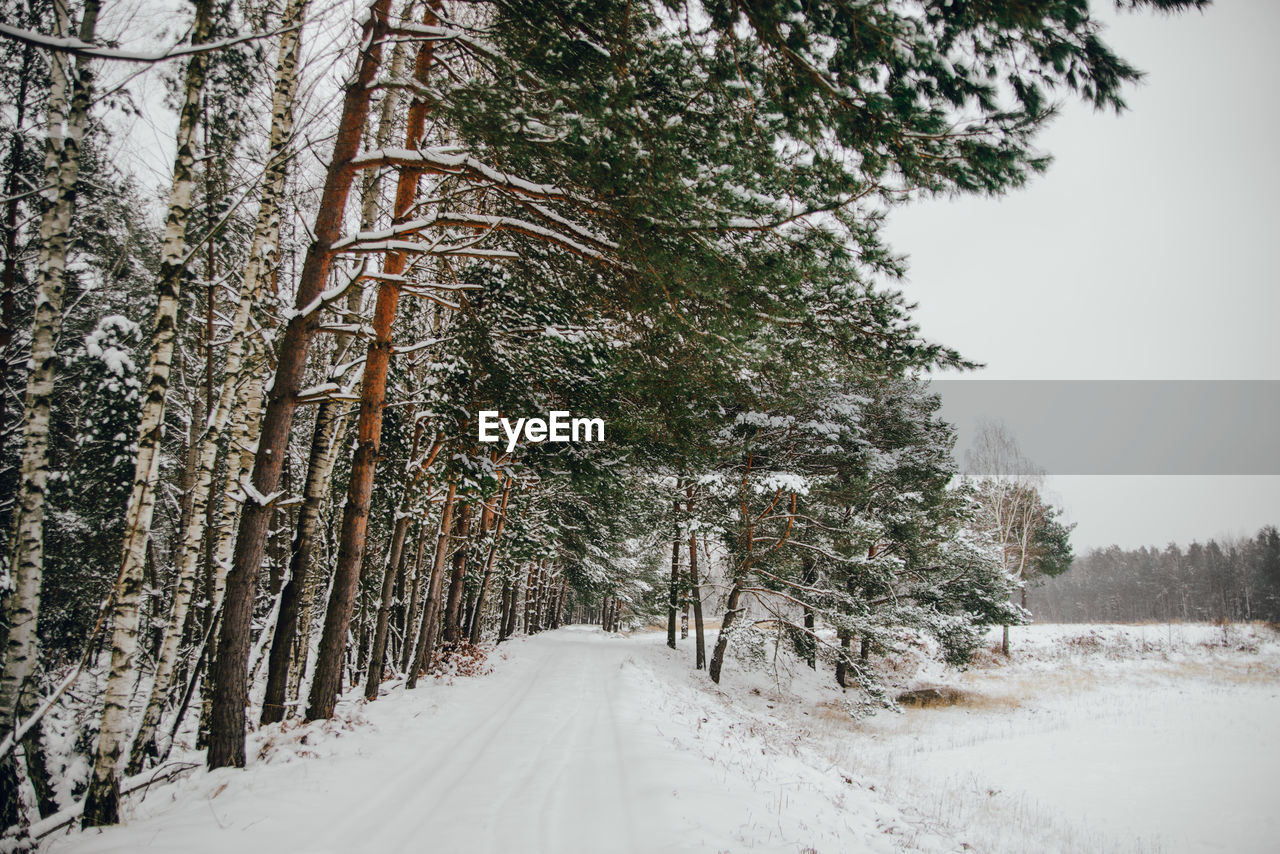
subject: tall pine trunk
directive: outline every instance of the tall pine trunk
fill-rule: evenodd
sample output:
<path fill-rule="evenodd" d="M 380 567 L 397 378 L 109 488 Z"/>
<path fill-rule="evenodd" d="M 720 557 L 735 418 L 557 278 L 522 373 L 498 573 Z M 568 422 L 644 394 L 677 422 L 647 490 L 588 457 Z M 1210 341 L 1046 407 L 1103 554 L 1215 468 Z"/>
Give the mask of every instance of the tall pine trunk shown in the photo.
<path fill-rule="evenodd" d="M 372 645 L 368 664 L 365 691 L 366 700 L 376 700 L 383 674 L 386 655 L 387 638 L 396 579 L 400 575 L 404 554 L 404 547 L 412 517 L 410 513 L 412 486 L 416 478 L 409 472 L 404 484 L 404 497 L 396 515 L 391 545 L 383 577 Z M 422 429 L 420 421 L 415 428 L 409 459 L 409 468 L 416 464 Z"/>
<path fill-rule="evenodd" d="M 368 347 L 363 372 L 357 438 L 342 521 L 338 557 L 309 700 L 307 720 L 331 718 L 340 688 L 342 663 L 366 546 L 368 514 L 380 445 L 388 373 L 392 354 L 392 331 L 401 292 L 399 281 L 406 266 L 406 253 L 392 251 L 386 256 L 378 288 L 372 324 L 373 338 Z M 415 203 L 421 170 L 402 166 L 397 181 L 393 212 L 393 226 L 408 218 Z M 409 107 L 404 147 L 412 151 L 420 145 L 425 127 L 427 100 L 417 96 Z M 425 85 L 434 58 L 434 41 L 428 40 L 420 44 L 414 67 L 414 80 Z M 430 26 L 438 23 L 431 3 L 425 11 L 423 24 Z"/>
<path fill-rule="evenodd" d="M 309 593 L 317 586 L 317 580 L 310 578 L 323 503 L 337 455 L 336 441 L 346 423 L 346 403 L 327 396 L 319 403 L 309 452 L 303 499 L 291 547 L 288 577 L 281 594 L 281 604 L 270 651 L 267 682 L 261 718 L 263 724 L 282 721 L 286 714 L 286 702 L 290 694 L 299 688 L 309 653 L 310 623 Z M 379 172 L 372 170 L 366 174 L 361 193 L 361 230 L 371 229 L 376 222 L 380 182 Z M 395 111 L 399 101 L 399 89 L 387 90 L 380 107 L 374 146 L 381 148 L 390 140 Z M 347 298 L 348 325 L 358 326 L 362 292 L 353 286 Z M 344 331 L 335 335 L 335 364 L 344 361 L 353 336 Z M 390 77 L 398 78 L 404 50 L 404 42 L 396 42 L 390 62 Z"/>
<path fill-rule="evenodd" d="M 400 665 L 401 672 L 407 672 L 413 655 L 417 626 L 418 612 L 420 608 L 422 565 L 427 528 L 425 517 L 419 522 L 413 573 L 409 582 L 410 592 L 405 615 Z"/>
<path fill-rule="evenodd" d="M 214 674 L 215 687 L 210 722 L 209 768 L 245 765 L 245 713 L 248 697 L 247 673 L 251 623 L 258 576 L 266 544 L 273 507 L 272 494 L 277 490 L 312 339 L 319 324 L 318 302 L 328 278 L 334 256 L 331 246 L 341 235 L 346 202 L 356 172 L 351 162 L 358 152 L 369 111 L 371 87 L 381 63 L 382 44 L 387 32 L 390 0 L 373 0 L 363 27 L 362 48 L 354 71 L 345 88 L 343 107 L 312 233 L 314 238 L 306 253 L 295 297 L 295 310 L 277 344 L 276 371 L 268 396 L 253 466 L 252 490 L 247 490 L 238 530 L 234 556 L 227 580 Z"/>
<path fill-rule="evenodd" d="M 263 724 L 284 720 L 288 695 L 299 691 L 310 650 L 311 601 L 320 582 L 310 576 L 323 501 L 337 455 L 335 441 L 346 422 L 346 404 L 340 400 L 325 398 L 319 404 L 309 457 L 303 501 L 291 549 L 288 579 L 282 592 L 280 612 L 272 642 L 265 697 L 261 717 Z M 373 170 L 365 174 L 361 198 L 361 230 L 372 229 L 376 223 L 380 183 L 380 174 Z M 399 89 L 386 91 L 380 106 L 375 146 L 382 149 L 390 139 L 395 113 L 399 100 Z M 359 324 L 360 290 L 354 287 L 348 294 L 348 326 Z M 403 62 L 404 42 L 397 41 L 393 49 L 388 76 L 397 80 Z M 344 361 L 352 336 L 344 331 L 336 334 L 335 363 Z"/>
<path fill-rule="evenodd" d="M 462 598 L 465 585 L 465 575 L 469 543 L 468 538 L 470 527 L 470 506 L 464 503 L 458 513 L 453 540 L 456 541 L 444 625 L 442 635 L 444 644 L 451 648 L 455 647 L 461 639 L 461 627 L 460 622 Z"/>
<path fill-rule="evenodd" d="M 726 605 L 726 610 L 713 652 L 709 669 L 709 675 L 714 683 L 719 683 L 731 630 L 739 615 L 739 605 L 744 584 L 740 574 L 735 580 L 730 592 Z"/>
<path fill-rule="evenodd" d="M 504 578 L 500 594 L 500 602 L 497 641 L 499 644 L 506 640 L 506 627 L 511 605 L 511 584 L 509 579 Z"/>
<path fill-rule="evenodd" d="M 516 606 L 519 600 L 521 572 L 517 571 L 512 574 L 510 600 L 507 610 L 507 615 L 502 634 L 503 641 L 512 636 L 516 630 L 519 611 Z"/>
<path fill-rule="evenodd" d="M 186 236 L 195 181 L 195 133 L 200 117 L 200 101 L 205 82 L 208 56 L 199 52 L 189 59 L 184 80 L 184 100 L 179 116 L 176 153 L 158 280 L 158 295 L 147 384 L 141 412 L 133 485 L 126 511 L 122 568 L 114 593 L 112 652 L 94 768 L 87 792 L 82 820 L 84 828 L 119 822 L 119 760 L 128 743 L 128 705 L 137 660 L 139 608 L 143 585 L 143 572 L 155 502 L 166 401 L 176 341 L 180 288 L 188 248 Z M 193 45 L 207 41 L 212 22 L 210 0 L 196 0 Z"/>

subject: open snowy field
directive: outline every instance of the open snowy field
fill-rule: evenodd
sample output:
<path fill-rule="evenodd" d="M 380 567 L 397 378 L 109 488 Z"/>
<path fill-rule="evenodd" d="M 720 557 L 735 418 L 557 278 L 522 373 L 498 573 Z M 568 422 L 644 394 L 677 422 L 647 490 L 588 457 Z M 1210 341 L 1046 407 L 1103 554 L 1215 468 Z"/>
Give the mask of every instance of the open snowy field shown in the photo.
<path fill-rule="evenodd" d="M 688 668 L 689 641 L 672 653 L 659 633 L 609 636 L 594 628 L 572 627 L 503 645 L 488 676 L 439 681 L 408 693 L 395 686 L 377 704 L 345 703 L 338 721 L 255 733 L 248 772 L 199 770 L 127 800 L 128 824 L 103 831 L 50 834 L 42 849 L 50 852 L 215 851 L 262 852 L 539 851 L 1064 851 L 1271 851 L 1280 829 L 1269 782 L 1280 762 L 1280 645 L 1269 628 L 1209 626 L 1043 627 L 1015 629 L 1012 662 L 988 654 L 966 672 L 898 662 L 902 687 L 936 686 L 953 704 L 851 719 L 830 676 L 769 659 L 750 671 L 735 663 L 719 688 Z"/>

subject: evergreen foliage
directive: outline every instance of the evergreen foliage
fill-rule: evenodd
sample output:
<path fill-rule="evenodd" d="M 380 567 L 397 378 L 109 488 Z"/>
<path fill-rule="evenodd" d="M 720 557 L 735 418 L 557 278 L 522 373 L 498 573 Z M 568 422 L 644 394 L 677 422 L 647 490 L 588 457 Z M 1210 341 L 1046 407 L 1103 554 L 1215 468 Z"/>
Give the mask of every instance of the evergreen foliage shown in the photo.
<path fill-rule="evenodd" d="M 1196 542 L 1185 548 L 1172 543 L 1163 548 L 1123 549 L 1117 546 L 1091 549 L 1070 563 L 1070 571 L 1049 580 L 1032 596 L 1031 609 L 1038 620 L 1053 622 L 1240 621 L 1259 620 L 1280 622 L 1280 536 L 1274 526 L 1265 526 L 1253 536 L 1236 540 Z"/>

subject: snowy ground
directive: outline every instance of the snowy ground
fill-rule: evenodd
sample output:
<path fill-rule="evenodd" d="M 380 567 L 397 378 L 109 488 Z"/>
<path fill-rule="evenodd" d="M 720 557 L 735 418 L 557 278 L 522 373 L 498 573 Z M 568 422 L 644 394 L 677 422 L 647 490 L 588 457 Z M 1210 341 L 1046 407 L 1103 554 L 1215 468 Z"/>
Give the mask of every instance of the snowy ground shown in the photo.
<path fill-rule="evenodd" d="M 42 849 L 53 852 L 348 852 L 865 851 L 1114 852 L 1272 851 L 1280 829 L 1269 777 L 1280 764 L 1280 641 L 1270 629 L 1189 627 L 1046 627 L 1015 630 L 1012 663 L 988 654 L 966 673 L 898 661 L 900 684 L 948 686 L 962 693 L 957 704 L 852 720 L 829 676 L 767 660 L 755 670 L 727 669 L 721 690 L 688 668 L 689 642 L 673 653 L 655 632 L 621 638 L 578 626 L 503 645 L 489 675 L 421 685 L 414 693 L 394 688 L 376 704 L 343 703 L 339 722 L 257 732 L 248 771 L 199 772 L 129 799 L 129 824 L 107 831 L 50 836 Z"/>

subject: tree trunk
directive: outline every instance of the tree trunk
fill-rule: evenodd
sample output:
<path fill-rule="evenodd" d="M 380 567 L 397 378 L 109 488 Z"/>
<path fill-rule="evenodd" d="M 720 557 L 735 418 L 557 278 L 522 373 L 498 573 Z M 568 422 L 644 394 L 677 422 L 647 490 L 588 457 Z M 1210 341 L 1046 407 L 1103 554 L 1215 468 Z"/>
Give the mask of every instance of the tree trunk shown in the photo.
<path fill-rule="evenodd" d="M 483 609 L 496 555 L 501 539 L 505 523 L 508 500 L 512 481 L 508 479 L 503 492 L 498 511 L 498 519 L 493 541 L 490 545 L 477 595 L 470 626 L 469 640 L 474 646 L 480 642 L 481 634 Z"/>
<path fill-rule="evenodd" d="M 554 601 L 551 623 L 553 629 L 558 629 L 561 623 L 563 607 L 567 596 L 568 586 L 568 578 L 562 578 L 559 594 Z"/>
<path fill-rule="evenodd" d="M 16 320 L 15 297 L 19 287 L 18 258 L 19 209 L 23 184 L 22 169 L 25 153 L 28 88 L 34 77 L 35 49 L 31 44 L 24 44 L 17 74 L 17 87 L 8 159 L 10 169 L 4 184 L 5 207 L 4 222 L 4 257 L 3 270 L 0 276 L 0 326 L 0 460 L 6 459 L 8 400 L 11 393 L 8 367 Z M 36 23 L 36 16 L 29 8 L 27 25 Z M 5 645 L 0 638 L 0 650 Z"/>
<path fill-rule="evenodd" d="M 679 574 L 680 570 L 679 559 L 681 539 L 678 535 L 673 538 L 672 544 L 668 604 L 667 644 L 671 649 L 676 649 L 676 632 L 679 588 Z M 673 503 L 674 508 L 678 511 L 678 503 Z"/>
<path fill-rule="evenodd" d="M 816 670 L 816 661 L 817 643 L 813 634 L 816 626 L 814 608 L 806 601 L 803 605 L 803 626 L 807 633 L 800 635 L 798 650 L 810 668 Z M 802 557 L 802 583 L 810 587 L 816 582 L 817 578 L 814 561 L 809 555 Z"/>
<path fill-rule="evenodd" d="M 518 624 L 519 612 L 517 605 L 519 600 L 521 573 L 517 571 L 512 573 L 509 581 L 510 589 L 509 600 L 506 611 L 506 618 L 502 628 L 500 640 L 505 640 L 511 637 L 514 633 Z"/>
<path fill-rule="evenodd" d="M 319 403 L 309 456 L 302 504 L 290 553 L 289 577 L 282 591 L 280 614 L 272 642 L 261 720 L 265 724 L 284 720 L 288 696 L 298 690 L 308 657 L 310 637 L 310 612 L 307 593 L 317 585 L 309 579 L 324 500 L 337 455 L 336 440 L 346 422 L 346 403 L 327 397 Z M 362 189 L 361 229 L 370 229 L 376 224 L 379 181 L 379 172 L 372 170 L 366 174 Z M 375 145 L 382 148 L 390 140 L 399 90 L 392 89 L 387 92 L 381 105 Z M 347 323 L 357 324 L 361 300 L 361 290 L 353 287 L 347 295 Z M 335 335 L 335 364 L 344 361 L 353 336 L 343 331 Z M 390 77 L 398 77 L 403 53 L 403 42 L 397 42 L 392 52 Z"/>
<path fill-rule="evenodd" d="M 525 574 L 525 578 L 521 611 L 522 612 L 521 621 L 526 635 L 530 634 L 532 626 L 532 621 L 530 613 L 530 598 L 534 589 L 535 581 L 535 563 L 531 562 Z"/>
<path fill-rule="evenodd" d="M 488 536 L 494 524 L 495 512 L 494 508 L 490 502 L 486 501 L 482 503 L 482 509 L 479 526 L 473 537 L 476 545 L 482 545 Z M 477 590 L 473 589 L 466 594 L 460 628 L 462 636 L 469 638 L 475 615 L 476 597 Z"/>
<path fill-rule="evenodd" d="M 511 602 L 511 592 L 512 592 L 510 580 L 504 578 L 501 591 L 500 600 L 500 608 L 498 628 L 498 636 L 497 641 L 499 644 L 506 640 L 507 634 L 507 623 L 510 612 Z"/>
<path fill-rule="evenodd" d="M 726 611 L 712 656 L 709 669 L 709 675 L 714 683 L 719 683 L 728 642 L 731 629 L 739 614 L 739 604 L 744 583 L 740 575 L 735 581 L 730 591 L 726 606 Z"/>
<path fill-rule="evenodd" d="M 279 613 L 274 629 L 268 661 L 268 673 L 261 717 L 262 724 L 281 722 L 286 716 L 289 687 L 297 682 L 292 678 L 295 662 L 299 660 L 305 666 L 308 631 L 299 632 L 299 622 L 305 603 L 304 591 L 308 589 L 325 496 L 338 451 L 338 441 L 345 418 L 340 402 L 324 401 L 317 412 L 309 455 L 302 502 L 290 552 L 288 579 L 281 591 Z"/>
<path fill-rule="evenodd" d="M 43 745 L 43 720 L 28 732 L 21 745 L 22 758 L 28 779 L 36 796 L 38 812 L 41 818 L 46 818 L 58 812 L 58 805 L 53 789 L 53 781 L 50 776 Z"/>
<path fill-rule="evenodd" d="M 200 447 L 197 479 L 193 487 L 191 512 L 185 530 L 169 626 L 158 659 L 152 690 L 131 755 L 127 773 L 140 773 L 144 758 L 156 756 L 155 733 L 172 685 L 174 670 L 196 576 L 202 535 L 213 536 L 207 528 L 220 437 L 235 406 L 246 355 L 248 332 L 253 306 L 261 301 L 264 279 L 277 261 L 281 221 L 280 204 L 285 190 L 288 171 L 287 149 L 293 129 L 293 103 L 297 87 L 297 67 L 301 42 L 300 35 L 308 0 L 290 0 L 281 23 L 288 28 L 281 36 L 275 75 L 269 155 L 249 258 L 244 271 L 239 300 L 229 334 L 224 380 L 217 399 L 210 409 Z M 241 405 L 254 406 L 258 401 L 244 401 Z"/>
<path fill-rule="evenodd" d="M 691 531 L 689 545 L 689 571 L 690 593 L 693 608 L 696 654 L 696 669 L 703 670 L 706 666 L 705 637 L 699 574 L 697 560 L 698 554 L 696 533 Z"/>
<path fill-rule="evenodd" d="M 456 498 L 456 482 L 450 480 L 442 511 L 425 607 L 411 665 L 408 670 L 406 688 L 416 688 L 417 674 L 430 664 L 435 630 L 438 618 L 445 560 L 447 555 L 453 521 L 453 510 Z"/>
<path fill-rule="evenodd" d="M 848 664 L 851 647 L 851 638 L 849 632 L 840 629 L 838 636 L 841 651 L 836 663 L 835 674 L 835 679 L 838 685 L 842 688 L 847 687 L 847 680 Z"/>
<path fill-rule="evenodd" d="M 358 588 L 367 536 L 367 521 L 376 467 L 379 456 L 387 377 L 392 354 L 392 329 L 401 291 L 398 281 L 407 264 L 404 252 L 388 252 L 379 281 L 372 325 L 373 338 L 368 347 L 363 373 L 357 439 L 344 510 L 337 563 L 311 689 L 307 719 L 312 720 L 332 717 L 338 691 L 339 675 L 355 596 Z M 405 221 L 413 209 L 422 170 L 403 166 L 399 173 L 393 211 L 393 225 Z M 410 104 L 404 146 L 411 151 L 419 146 L 425 129 L 427 101 L 419 96 Z M 422 41 L 415 61 L 414 80 L 426 84 L 434 55 L 434 40 Z M 438 23 L 432 4 L 427 4 L 423 24 L 429 26 Z"/>
<path fill-rule="evenodd" d="M 416 548 L 416 555 L 413 574 L 410 584 L 410 596 L 405 618 L 400 667 L 401 671 L 407 672 L 412 661 L 421 602 L 422 578 L 422 566 L 426 529 L 425 516 L 419 524 Z"/>
<path fill-rule="evenodd" d="M 0 678 L 0 733 L 13 729 L 26 702 L 37 659 L 37 630 L 43 569 L 45 500 L 49 471 L 49 436 L 52 398 L 58 361 L 56 347 L 61 330 L 65 279 L 80 164 L 80 148 L 85 132 L 91 99 L 92 75 L 87 57 L 77 57 L 74 82 L 70 80 L 67 56 L 58 50 L 50 53 L 50 84 L 44 164 L 46 208 L 41 216 L 37 283 L 32 324 L 29 367 L 22 413 L 22 447 L 17 494 L 14 499 L 9 570 L 12 574 L 12 588 L 5 600 L 4 623 L 6 627 L 4 663 Z M 18 814 L 8 815 L 18 800 L 8 797 L 10 785 L 16 785 L 15 770 L 9 759 L 0 759 L 0 818 L 16 822 Z M 87 0 L 78 34 L 82 41 L 94 40 L 99 0 Z M 55 34 L 64 35 L 70 27 L 64 3 L 55 3 Z"/>
<path fill-rule="evenodd" d="M 174 168 L 158 282 L 158 294 L 147 386 L 140 419 L 133 485 L 126 512 L 122 570 L 115 589 L 111 665 L 107 683 L 94 769 L 85 800 L 82 822 L 83 828 L 119 823 L 119 759 L 128 742 L 128 701 L 134 678 L 134 662 L 137 657 L 139 605 L 143 587 L 143 571 L 155 502 L 167 394 L 175 347 L 180 288 L 187 252 L 186 236 L 195 181 L 195 131 L 200 117 L 200 99 L 204 88 L 208 56 L 200 52 L 189 59 L 184 80 L 184 102 L 180 112 Z M 193 45 L 206 41 L 211 28 L 210 0 L 197 0 Z"/>
<path fill-rule="evenodd" d="M 517 571 L 513 576 L 512 581 L 511 603 L 508 609 L 508 620 L 505 633 L 505 638 L 510 638 L 515 632 L 518 626 L 519 612 L 517 605 L 521 593 L 520 589 L 522 573 Z"/>
<path fill-rule="evenodd" d="M 340 238 L 348 194 L 355 174 L 351 161 L 358 152 L 369 109 L 371 87 L 381 63 L 381 52 L 388 24 L 390 0 L 373 0 L 363 27 L 362 48 L 356 69 L 345 89 L 343 108 L 312 233 L 315 237 L 306 254 L 295 297 L 295 309 L 277 345 L 276 372 L 270 388 L 253 467 L 252 491 L 248 490 L 238 529 L 233 565 L 228 575 L 216 661 L 214 697 L 207 764 L 211 769 L 230 765 L 242 768 L 245 762 L 245 709 L 248 699 L 247 662 L 254 597 L 273 507 L 269 498 L 277 487 L 312 339 L 319 322 L 318 304 L 334 258 L 332 244 Z"/>
<path fill-rule="evenodd" d="M 368 700 L 376 700 L 383 673 L 386 651 L 388 629 L 396 580 L 403 562 L 404 545 L 412 518 L 409 512 L 412 481 L 417 478 L 407 477 L 404 487 L 405 493 L 395 522 L 391 546 L 384 574 L 366 680 L 365 695 Z M 417 463 L 418 448 L 421 437 L 421 421 L 415 429 L 409 460 L 411 466 Z"/>
<path fill-rule="evenodd" d="M 460 611 L 465 584 L 465 576 L 469 546 L 470 510 L 469 505 L 463 504 L 459 511 L 453 538 L 456 542 L 443 631 L 443 643 L 450 649 L 455 648 L 461 639 Z"/>

